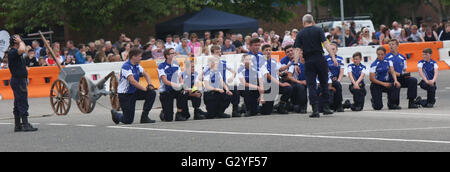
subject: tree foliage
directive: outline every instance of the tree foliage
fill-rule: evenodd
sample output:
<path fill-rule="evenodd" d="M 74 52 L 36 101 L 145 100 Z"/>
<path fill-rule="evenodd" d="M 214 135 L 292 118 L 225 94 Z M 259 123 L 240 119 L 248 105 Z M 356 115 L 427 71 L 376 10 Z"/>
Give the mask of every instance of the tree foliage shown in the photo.
<path fill-rule="evenodd" d="M 101 31 L 101 29 L 108 28 L 119 30 L 127 26 L 134 25 L 141 23 L 153 23 L 161 17 L 180 13 L 186 11 L 197 11 L 204 7 L 210 7 L 225 11 L 249 16 L 268 21 L 280 21 L 287 22 L 296 15 L 286 10 L 287 7 L 298 4 L 298 0 L 287 0 L 283 1 L 273 0 L 178 0 L 0 0 L 0 9 L 3 9 L 0 15 L 6 19 L 6 28 L 23 28 L 27 31 L 31 31 L 35 28 L 53 26 L 61 26 L 70 27 L 70 29 L 82 32 L 84 31 L 89 32 L 93 30 Z M 275 2 L 278 6 L 273 6 Z"/>

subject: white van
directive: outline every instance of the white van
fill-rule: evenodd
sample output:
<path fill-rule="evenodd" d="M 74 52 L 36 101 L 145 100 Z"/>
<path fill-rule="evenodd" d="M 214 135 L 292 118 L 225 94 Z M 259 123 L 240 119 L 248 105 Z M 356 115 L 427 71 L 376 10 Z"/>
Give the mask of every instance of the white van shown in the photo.
<path fill-rule="evenodd" d="M 346 25 L 346 26 L 350 27 L 350 23 L 351 21 L 355 22 L 356 28 L 355 27 L 356 32 L 360 32 L 363 27 L 369 28 L 369 29 L 371 33 L 376 33 L 375 28 L 372 21 L 370 19 L 364 20 L 346 20 L 344 21 Z M 342 28 L 342 22 L 340 21 L 327 21 L 325 22 L 317 23 L 315 26 L 322 28 L 328 26 L 329 29 L 334 28 L 335 28 L 338 26 Z"/>

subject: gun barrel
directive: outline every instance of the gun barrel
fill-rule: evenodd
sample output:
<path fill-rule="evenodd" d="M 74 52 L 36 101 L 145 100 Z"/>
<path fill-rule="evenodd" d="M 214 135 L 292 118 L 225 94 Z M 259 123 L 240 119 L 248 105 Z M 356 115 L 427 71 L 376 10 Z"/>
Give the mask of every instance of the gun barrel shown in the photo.
<path fill-rule="evenodd" d="M 106 77 L 99 81 L 96 86 L 97 86 L 97 88 L 101 90 L 102 89 L 103 89 L 105 84 L 109 79 L 110 78 L 115 75 L 115 74 L 114 70 L 113 72 L 109 73 Z"/>

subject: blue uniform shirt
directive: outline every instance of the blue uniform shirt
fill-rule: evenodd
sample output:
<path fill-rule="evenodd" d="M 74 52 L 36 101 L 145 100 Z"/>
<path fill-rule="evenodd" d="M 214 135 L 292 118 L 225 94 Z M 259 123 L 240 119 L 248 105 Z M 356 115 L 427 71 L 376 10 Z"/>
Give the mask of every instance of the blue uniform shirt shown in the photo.
<path fill-rule="evenodd" d="M 404 73 L 403 71 L 407 69 L 407 66 L 406 57 L 400 54 L 395 55 L 391 53 L 390 53 L 386 55 L 385 59 L 386 59 L 393 62 L 393 64 L 395 72 L 402 74 Z"/>
<path fill-rule="evenodd" d="M 304 63 L 303 65 L 300 61 L 298 64 L 298 65 L 300 69 L 300 73 L 297 73 L 295 70 L 295 65 L 291 65 L 288 70 L 288 72 L 292 73 L 294 77 L 295 78 L 300 81 L 305 81 L 306 79 L 305 72 L 305 68 Z"/>
<path fill-rule="evenodd" d="M 221 75 L 224 82 L 228 81 L 227 80 L 227 74 L 226 76 L 227 70 L 231 70 L 231 68 L 227 63 L 225 60 L 220 60 L 218 64 L 218 68 L 217 71 L 221 72 Z M 204 68 L 203 72 L 205 73 L 211 70 L 209 68 L 208 66 Z"/>
<path fill-rule="evenodd" d="M 332 78 L 338 78 L 340 74 L 341 69 L 344 69 L 344 65 L 343 61 L 344 61 L 342 57 L 338 56 L 336 56 L 336 59 L 338 63 L 338 66 L 334 66 L 334 63 L 331 56 L 330 55 L 326 55 L 328 56 L 325 56 L 325 58 L 327 61 L 329 69 L 332 75 Z"/>
<path fill-rule="evenodd" d="M 283 58 L 282 58 L 280 62 L 284 67 L 286 65 L 289 64 L 290 60 L 291 61 L 289 57 L 287 56 Z"/>
<path fill-rule="evenodd" d="M 348 72 L 351 72 L 355 81 L 356 81 L 360 78 L 362 73 L 366 71 L 366 66 L 365 66 L 362 64 L 358 65 L 358 66 L 354 64 L 350 64 L 348 67 Z M 362 79 L 361 84 L 364 84 L 364 80 L 363 81 Z"/>
<path fill-rule="evenodd" d="M 386 59 L 380 61 L 377 59 L 371 64 L 370 73 L 375 73 L 375 78 L 380 81 L 383 82 L 387 82 L 391 80 L 389 79 L 391 76 L 389 72 L 390 71 L 390 67 L 393 67 L 393 62 Z"/>
<path fill-rule="evenodd" d="M 207 70 L 204 74 L 204 81 L 205 83 L 209 83 L 210 86 L 214 88 L 223 88 L 220 81 L 221 81 L 222 77 L 221 72 L 217 70 Z M 204 90 L 205 89 L 204 91 L 209 91 L 211 90 L 207 90 L 205 86 Z"/>
<path fill-rule="evenodd" d="M 168 64 L 165 60 L 165 62 L 160 64 L 158 68 L 159 79 L 160 83 L 160 87 L 159 89 L 160 93 L 173 90 L 174 89 L 170 86 L 166 85 L 162 82 L 162 76 L 166 76 L 169 81 L 175 83 L 179 83 L 178 76 L 182 75 L 181 74 L 181 71 L 179 66 L 177 63 L 173 62 L 173 64 Z"/>
<path fill-rule="evenodd" d="M 303 64 L 299 62 L 300 74 L 298 74 L 297 79 L 300 81 L 305 81 L 306 79 L 305 73 L 305 69 L 304 64 Z"/>
<path fill-rule="evenodd" d="M 270 60 L 266 60 L 265 65 L 266 63 L 264 70 L 261 71 L 261 74 L 264 75 L 269 74 L 274 78 L 278 79 L 279 78 L 278 73 L 279 69 L 281 68 L 281 64 L 277 62 L 277 61 L 273 59 L 268 59 Z M 266 80 L 267 83 L 271 83 L 271 80 L 267 79 Z"/>
<path fill-rule="evenodd" d="M 139 82 L 140 77 L 144 71 L 144 70 L 139 64 L 133 65 L 129 60 L 123 64 L 120 74 L 120 78 L 118 88 L 118 93 L 123 94 L 131 94 L 135 93 L 137 89 L 135 86 L 131 85 L 127 78 L 131 75 L 132 75 L 134 79 L 138 82 Z"/>
<path fill-rule="evenodd" d="M 256 71 L 255 67 L 251 66 L 250 67 L 249 69 L 245 68 L 239 72 L 238 77 L 240 79 L 245 79 L 246 82 L 255 85 L 259 85 L 258 82 L 261 77 L 262 79 L 262 72 L 260 72 Z M 266 71 L 268 70 L 263 70 Z"/>
<path fill-rule="evenodd" d="M 422 68 L 422 70 L 424 74 L 427 79 L 428 80 L 432 80 L 434 77 L 435 73 L 435 69 L 437 69 L 439 68 L 435 60 L 430 59 L 430 61 L 428 62 L 424 60 L 419 61 L 418 64 L 418 68 Z"/>
<path fill-rule="evenodd" d="M 196 72 L 190 74 L 186 72 L 184 72 L 183 71 L 182 76 L 184 83 L 185 86 L 190 86 L 188 87 L 193 88 L 194 84 L 198 81 L 198 73 Z"/>
<path fill-rule="evenodd" d="M 253 56 L 252 61 L 252 65 L 253 63 L 252 67 L 259 72 L 261 68 L 265 65 L 265 61 L 264 56 L 261 52 L 259 52 L 256 54 L 254 54 L 250 51 L 248 54 Z"/>

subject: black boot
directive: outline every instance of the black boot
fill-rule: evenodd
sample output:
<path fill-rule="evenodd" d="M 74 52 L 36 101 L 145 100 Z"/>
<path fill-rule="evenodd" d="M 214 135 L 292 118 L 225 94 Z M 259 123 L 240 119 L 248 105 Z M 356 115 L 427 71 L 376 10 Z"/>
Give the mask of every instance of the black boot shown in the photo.
<path fill-rule="evenodd" d="M 240 107 L 239 111 L 240 109 L 240 114 L 245 114 L 247 111 L 245 104 L 244 104 Z"/>
<path fill-rule="evenodd" d="M 415 102 L 414 103 L 419 106 L 427 106 L 425 105 L 427 104 L 423 105 L 421 102 L 423 101 L 421 96 L 418 96 L 415 100 Z"/>
<path fill-rule="evenodd" d="M 300 108 L 300 112 L 298 113 L 302 114 L 306 114 L 307 112 L 307 106 L 301 106 Z"/>
<path fill-rule="evenodd" d="M 289 113 L 286 107 L 286 103 L 280 103 L 278 109 L 277 110 L 279 114 L 288 114 Z"/>
<path fill-rule="evenodd" d="M 23 131 L 23 128 L 21 122 L 20 116 L 15 115 L 15 127 L 14 132 L 19 132 Z"/>
<path fill-rule="evenodd" d="M 140 123 L 143 124 L 153 123 L 157 122 L 155 120 L 151 120 L 148 116 L 149 115 L 149 111 L 143 111 L 141 116 L 141 120 Z"/>
<path fill-rule="evenodd" d="M 231 115 L 224 113 L 220 113 L 222 114 L 218 114 L 216 117 L 220 119 L 229 118 L 231 118 Z"/>
<path fill-rule="evenodd" d="M 402 108 L 400 106 L 396 105 L 388 105 L 388 109 L 391 110 L 401 110 Z"/>
<path fill-rule="evenodd" d="M 33 127 L 28 121 L 28 117 L 26 116 L 22 116 L 22 131 L 27 132 L 33 132 L 38 130 L 38 129 Z"/>
<path fill-rule="evenodd" d="M 324 115 L 332 115 L 333 113 L 328 104 L 324 104 L 323 107 L 323 111 Z"/>
<path fill-rule="evenodd" d="M 175 121 L 187 121 L 187 118 L 186 120 L 185 116 L 183 112 L 177 112 L 175 117 Z"/>
<path fill-rule="evenodd" d="M 344 112 L 344 109 L 342 104 L 338 105 L 337 104 L 336 111 L 339 112 Z"/>
<path fill-rule="evenodd" d="M 346 109 L 350 109 L 352 105 L 350 101 L 351 100 L 346 100 L 343 105 L 343 108 Z"/>
<path fill-rule="evenodd" d="M 293 110 L 295 113 L 300 113 L 301 109 L 300 105 L 294 105 Z"/>
<path fill-rule="evenodd" d="M 312 107 L 313 113 L 308 117 L 313 118 L 320 118 L 320 115 L 318 105 L 316 104 L 317 105 L 312 105 Z"/>
<path fill-rule="evenodd" d="M 237 117 L 241 117 L 241 113 L 238 105 L 233 105 L 232 117 L 234 118 Z"/>
<path fill-rule="evenodd" d="M 409 99 L 409 104 L 408 108 L 411 109 L 415 109 L 419 108 L 417 104 L 415 103 L 415 99 Z"/>
<path fill-rule="evenodd" d="M 117 125 L 121 122 L 120 121 L 118 118 L 118 112 L 117 111 L 113 109 L 112 111 L 111 109 L 111 114 L 113 122 Z"/>
<path fill-rule="evenodd" d="M 194 120 L 201 120 L 206 119 L 206 113 L 202 111 L 203 110 L 197 108 L 197 109 L 194 110 Z"/>

